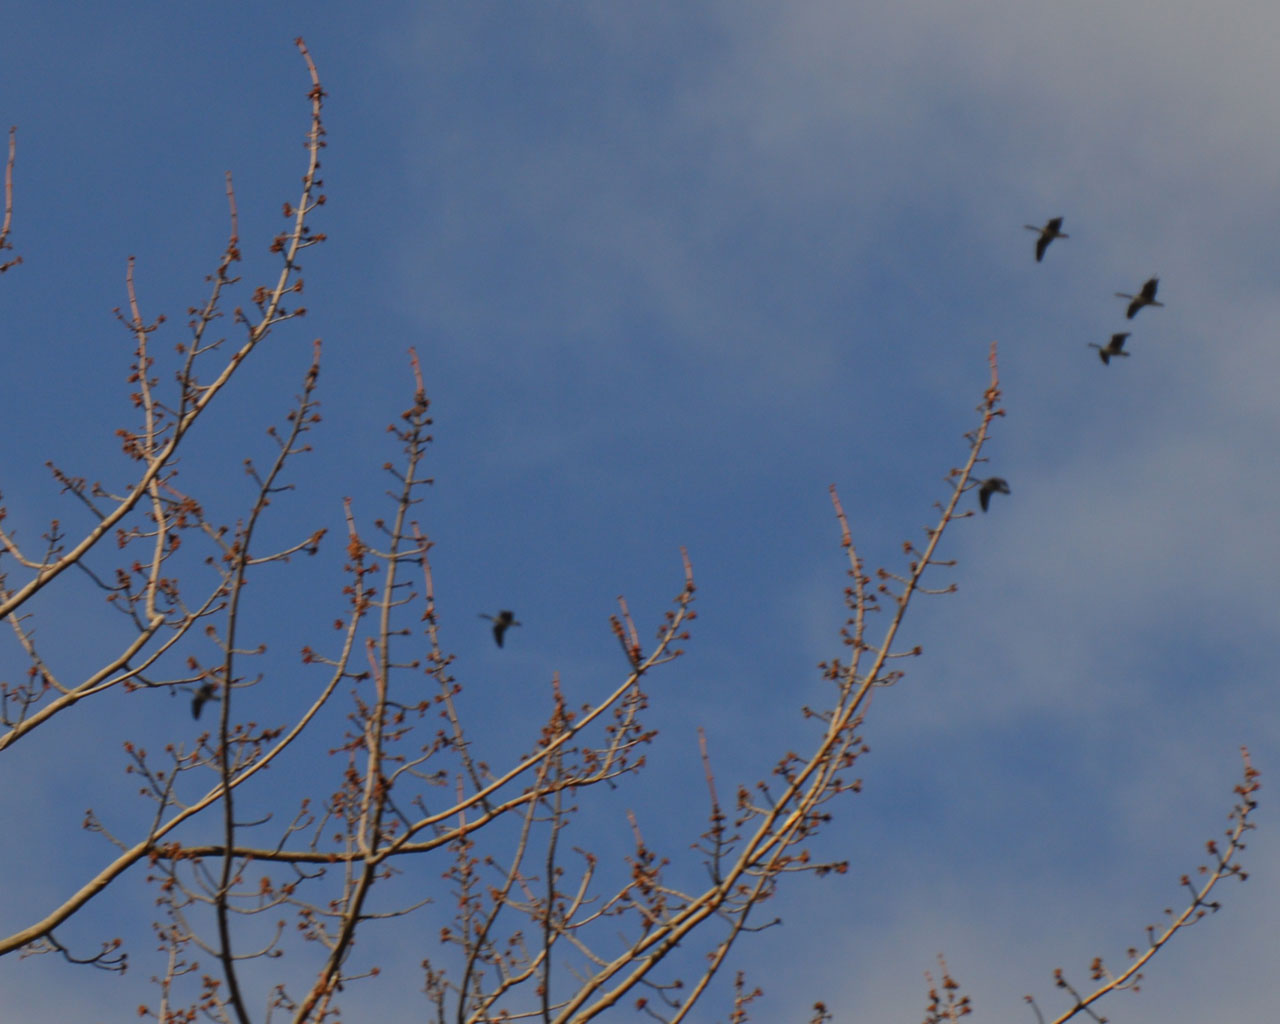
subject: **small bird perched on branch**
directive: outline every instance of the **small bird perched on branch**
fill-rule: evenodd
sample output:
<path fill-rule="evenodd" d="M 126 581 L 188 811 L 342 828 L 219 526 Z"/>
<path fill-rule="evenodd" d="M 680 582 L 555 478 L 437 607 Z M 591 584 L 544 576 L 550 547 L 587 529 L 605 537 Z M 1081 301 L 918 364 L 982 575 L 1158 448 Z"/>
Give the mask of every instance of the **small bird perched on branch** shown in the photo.
<path fill-rule="evenodd" d="M 1131 335 L 1127 332 L 1112 334 L 1108 343 L 1104 346 L 1094 343 L 1089 343 L 1089 347 L 1098 348 L 1100 358 L 1103 363 L 1109 365 L 1111 357 L 1127 357 L 1131 354 L 1123 349 L 1124 341 Z"/>
<path fill-rule="evenodd" d="M 1049 220 L 1043 228 L 1032 225 L 1023 225 L 1026 229 L 1037 232 L 1039 236 L 1036 245 L 1036 261 L 1041 262 L 1049 244 L 1056 238 L 1069 238 L 1070 236 L 1060 231 L 1064 217 L 1056 217 Z"/>
<path fill-rule="evenodd" d="M 192 702 L 192 713 L 194 719 L 199 719 L 204 705 L 210 701 L 218 701 L 216 684 L 209 682 L 205 682 L 195 692 Z"/>
<path fill-rule="evenodd" d="M 1012 494 L 1008 483 L 1005 479 L 993 476 L 980 482 L 978 492 L 980 505 L 984 514 L 988 509 L 989 501 L 992 493 Z"/>
<path fill-rule="evenodd" d="M 502 649 L 504 641 L 504 634 L 510 626 L 521 626 L 520 622 L 514 619 L 514 613 L 509 610 L 501 610 L 496 617 L 481 612 L 480 617 L 493 622 L 493 634 L 498 647 Z"/>
<path fill-rule="evenodd" d="M 1115 293 L 1117 297 L 1127 298 L 1131 300 L 1127 310 L 1126 317 L 1130 319 L 1134 318 L 1138 311 L 1145 306 L 1163 307 L 1164 303 L 1156 301 L 1155 297 L 1157 292 L 1158 284 L 1158 277 L 1153 277 L 1146 281 L 1137 295 L 1125 293 Z"/>

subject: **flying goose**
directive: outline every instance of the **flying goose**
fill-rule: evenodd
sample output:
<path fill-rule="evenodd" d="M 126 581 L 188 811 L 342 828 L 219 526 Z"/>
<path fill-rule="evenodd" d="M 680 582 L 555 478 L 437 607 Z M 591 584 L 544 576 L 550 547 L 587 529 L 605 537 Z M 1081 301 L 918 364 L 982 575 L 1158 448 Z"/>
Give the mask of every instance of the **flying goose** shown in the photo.
<path fill-rule="evenodd" d="M 1138 311 L 1146 305 L 1164 307 L 1164 303 L 1156 301 L 1155 297 L 1158 285 L 1158 277 L 1153 277 L 1146 281 L 1137 295 L 1122 293 L 1115 293 L 1117 297 L 1131 299 L 1126 315 L 1128 319 L 1134 318 Z"/>
<path fill-rule="evenodd" d="M 493 634 L 498 647 L 503 647 L 504 635 L 507 629 L 512 626 L 521 626 L 520 622 L 514 619 L 514 613 L 509 610 L 501 610 L 496 617 L 481 612 L 480 617 L 493 622 Z"/>
<path fill-rule="evenodd" d="M 1005 479 L 993 476 L 980 482 L 978 490 L 979 501 L 983 512 L 987 511 L 990 498 L 993 493 L 1012 494 L 1008 483 Z"/>
<path fill-rule="evenodd" d="M 1108 343 L 1104 346 L 1089 342 L 1089 347 L 1098 348 L 1100 358 L 1103 363 L 1109 365 L 1111 357 L 1127 357 L 1131 354 L 1123 349 L 1125 340 L 1130 336 L 1129 332 L 1112 334 Z"/>
<path fill-rule="evenodd" d="M 1064 217 L 1055 217 L 1048 221 L 1043 228 L 1032 225 L 1024 225 L 1025 228 L 1038 233 L 1039 237 L 1036 244 L 1036 261 L 1041 262 L 1048 246 L 1056 238 L 1070 238 L 1067 234 L 1060 232 Z"/>
<path fill-rule="evenodd" d="M 218 701 L 217 688 L 214 683 L 206 681 L 195 691 L 192 702 L 192 708 L 193 718 L 199 720 L 204 704 L 210 701 Z"/>

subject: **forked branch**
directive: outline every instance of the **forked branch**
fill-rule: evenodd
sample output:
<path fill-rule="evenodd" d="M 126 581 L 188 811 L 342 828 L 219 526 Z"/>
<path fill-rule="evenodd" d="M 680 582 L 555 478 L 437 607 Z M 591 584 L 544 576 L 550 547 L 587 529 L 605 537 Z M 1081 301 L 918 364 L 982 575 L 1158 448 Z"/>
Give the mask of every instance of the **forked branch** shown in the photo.
<path fill-rule="evenodd" d="M 188 431 L 221 391 L 239 367 L 276 324 L 305 314 L 304 308 L 284 309 L 284 296 L 300 288 L 294 278 L 301 250 L 324 241 L 324 234 L 311 234 L 306 217 L 326 200 L 317 190 L 321 183 L 318 174 L 325 133 L 321 117 L 324 95 L 315 66 L 301 38 L 296 41 L 313 83 L 308 95 L 312 107 L 311 126 L 307 136 L 308 161 L 298 206 L 290 209 L 294 226 L 274 240 L 271 250 L 281 253 L 283 266 L 273 287 L 260 287 L 254 295 L 259 316 L 252 320 L 240 313 L 247 337 L 208 384 L 197 384 L 188 367 L 182 376 L 182 393 L 162 442 L 157 434 L 146 438 L 147 443 L 140 444 L 129 435 L 124 436 L 126 451 L 144 462 L 146 468 L 138 479 L 79 541 L 44 563 L 27 583 L 0 599 L 0 619 L 12 614 L 42 588 L 85 557 L 102 538 L 114 530 L 163 477 Z M 199 319 L 197 334 L 215 317 L 216 298 L 228 280 L 224 270 L 240 256 L 234 227 L 214 287 L 214 297 Z M 0 546 L 15 547 L 11 538 L 0 533 Z M 144 359 L 135 370 L 145 378 L 149 365 Z M 131 326 L 138 331 L 148 331 L 136 316 Z M 198 340 L 190 349 L 193 355 L 201 351 Z"/>
<path fill-rule="evenodd" d="M 808 756 L 786 755 L 775 771 L 783 781 L 777 792 L 762 782 L 756 787 L 763 799 L 756 802 L 743 787 L 739 794 L 739 826 L 750 825 L 731 856 L 716 807 L 706 840 L 718 858 L 711 885 L 699 894 L 686 896 L 669 892 L 659 919 L 646 921 L 641 937 L 604 964 L 565 1001 L 554 1021 L 585 1021 L 604 1013 L 637 986 L 650 983 L 651 972 L 701 925 L 713 917 L 728 921 L 728 932 L 708 953 L 709 964 L 671 1020 L 681 1021 L 724 963 L 734 941 L 746 930 L 751 912 L 772 895 L 781 874 L 798 870 L 841 871 L 844 866 L 813 863 L 804 843 L 815 836 L 828 817 L 822 806 L 841 793 L 857 790 L 859 783 L 843 775 L 865 748 L 857 732 L 874 687 L 894 682 L 901 673 L 886 671 L 887 662 L 900 653 L 893 650 L 897 635 L 927 569 L 947 564 L 934 559 L 946 527 L 957 517 L 960 498 L 970 486 L 993 420 L 1002 415 L 995 344 L 989 354 L 990 379 L 979 408 L 979 425 L 969 437 L 969 456 L 962 468 L 951 473 L 951 492 L 935 525 L 926 531 L 927 543 L 900 575 L 898 589 L 883 583 L 877 592 L 892 598 L 892 612 L 880 642 L 871 645 L 865 638 L 866 615 L 876 606 L 878 593 L 869 590 L 838 496 L 831 490 L 854 585 L 846 593 L 852 615 L 842 635 L 851 652 L 847 666 L 837 660 L 824 668 L 836 687 L 833 703 L 823 711 L 808 713 L 825 725 Z M 615 632 L 626 647 L 627 632 L 615 625 Z"/>

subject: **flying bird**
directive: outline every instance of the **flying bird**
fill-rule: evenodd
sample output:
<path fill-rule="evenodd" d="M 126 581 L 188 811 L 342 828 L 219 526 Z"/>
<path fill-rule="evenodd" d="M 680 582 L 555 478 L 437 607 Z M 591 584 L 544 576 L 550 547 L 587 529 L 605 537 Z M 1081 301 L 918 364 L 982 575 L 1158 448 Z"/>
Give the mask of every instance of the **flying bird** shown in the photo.
<path fill-rule="evenodd" d="M 1115 293 L 1117 297 L 1131 299 L 1126 315 L 1128 319 L 1134 318 L 1138 311 L 1145 306 L 1163 307 L 1164 303 L 1156 301 L 1155 297 L 1158 286 L 1158 277 L 1153 277 L 1146 281 L 1137 295 L 1122 293 Z"/>
<path fill-rule="evenodd" d="M 980 482 L 978 490 L 979 501 L 984 514 L 988 509 L 990 497 L 994 493 L 1010 494 L 1011 490 L 1007 481 L 999 477 L 990 477 Z"/>
<path fill-rule="evenodd" d="M 1111 357 L 1127 357 L 1131 354 L 1123 349 L 1125 340 L 1130 336 L 1129 332 L 1112 334 L 1108 343 L 1104 346 L 1089 342 L 1089 347 L 1098 348 L 1100 358 L 1103 363 L 1109 365 Z"/>
<path fill-rule="evenodd" d="M 510 626 L 521 626 L 520 622 L 514 619 L 514 613 L 509 610 L 501 610 L 495 617 L 481 612 L 480 617 L 489 620 L 493 623 L 493 634 L 498 647 L 503 647 L 505 633 Z"/>
<path fill-rule="evenodd" d="M 1048 246 L 1056 238 L 1069 238 L 1070 236 L 1060 231 L 1064 217 L 1055 217 L 1048 221 L 1043 228 L 1032 225 L 1024 225 L 1025 228 L 1038 233 L 1039 237 L 1036 244 L 1036 261 L 1041 262 Z"/>
<path fill-rule="evenodd" d="M 205 682 L 195 692 L 192 702 L 192 713 L 194 719 L 199 719 L 204 705 L 211 700 L 217 702 L 217 686 L 211 682 Z"/>

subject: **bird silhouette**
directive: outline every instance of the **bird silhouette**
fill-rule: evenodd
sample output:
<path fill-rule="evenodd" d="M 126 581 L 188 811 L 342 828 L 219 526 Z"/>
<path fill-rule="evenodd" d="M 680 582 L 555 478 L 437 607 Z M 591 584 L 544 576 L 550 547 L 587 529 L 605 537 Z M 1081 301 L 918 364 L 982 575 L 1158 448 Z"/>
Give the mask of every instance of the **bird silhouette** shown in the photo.
<path fill-rule="evenodd" d="M 523 625 L 518 621 L 514 619 L 514 613 L 509 610 L 501 610 L 495 617 L 481 612 L 480 617 L 493 622 L 493 634 L 498 647 L 502 649 L 504 642 L 504 635 L 509 627 Z"/>
<path fill-rule="evenodd" d="M 1126 318 L 1133 319 L 1139 310 L 1148 305 L 1158 307 L 1163 307 L 1164 303 L 1156 301 L 1155 297 L 1158 286 L 1158 277 L 1153 277 L 1146 281 L 1137 295 L 1122 293 L 1115 293 L 1117 297 L 1127 298 L 1131 300 L 1127 309 Z"/>
<path fill-rule="evenodd" d="M 1128 357 L 1130 353 L 1123 350 L 1123 346 L 1130 333 L 1126 332 L 1112 334 L 1108 343 L 1104 346 L 1089 342 L 1089 347 L 1098 348 L 1100 358 L 1103 363 L 1109 365 L 1111 357 Z"/>
<path fill-rule="evenodd" d="M 194 719 L 199 719 L 204 705 L 211 700 L 217 702 L 217 686 L 211 682 L 205 682 L 195 692 L 192 702 L 192 713 Z"/>
<path fill-rule="evenodd" d="M 1039 237 L 1036 243 L 1036 261 L 1041 262 L 1048 246 L 1056 238 L 1069 238 L 1070 236 L 1060 231 L 1064 217 L 1056 217 L 1049 220 L 1042 228 L 1034 225 L 1024 225 L 1025 228 L 1038 233 Z"/>
<path fill-rule="evenodd" d="M 1005 479 L 993 476 L 980 482 L 978 490 L 978 494 L 980 505 L 984 513 L 988 510 L 989 501 L 992 493 L 1012 494 L 1008 483 Z"/>

